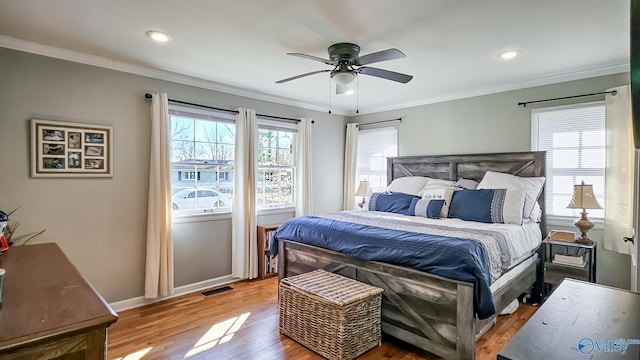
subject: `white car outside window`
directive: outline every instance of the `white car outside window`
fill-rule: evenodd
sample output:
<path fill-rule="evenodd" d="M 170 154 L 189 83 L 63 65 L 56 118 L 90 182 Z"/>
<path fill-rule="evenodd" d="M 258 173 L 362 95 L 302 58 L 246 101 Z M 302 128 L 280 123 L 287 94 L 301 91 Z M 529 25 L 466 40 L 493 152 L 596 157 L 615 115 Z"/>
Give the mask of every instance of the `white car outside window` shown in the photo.
<path fill-rule="evenodd" d="M 191 188 L 183 189 L 172 195 L 172 206 L 173 210 L 205 209 L 229 207 L 231 204 L 231 199 L 230 195 L 218 193 L 216 190 L 199 188 L 200 189 Z"/>

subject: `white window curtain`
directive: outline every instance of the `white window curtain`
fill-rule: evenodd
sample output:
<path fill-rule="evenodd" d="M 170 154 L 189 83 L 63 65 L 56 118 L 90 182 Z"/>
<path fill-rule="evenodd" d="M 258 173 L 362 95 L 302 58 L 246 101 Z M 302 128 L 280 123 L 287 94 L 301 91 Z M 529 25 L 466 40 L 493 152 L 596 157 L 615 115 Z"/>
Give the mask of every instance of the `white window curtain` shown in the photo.
<path fill-rule="evenodd" d="M 258 138 L 258 125 L 255 110 L 239 108 L 239 113 L 236 117 L 235 166 L 234 181 L 234 188 L 232 206 L 232 276 L 243 279 L 247 278 L 252 279 L 258 276 L 257 232 L 256 191 L 257 148 Z"/>
<path fill-rule="evenodd" d="M 296 205 L 295 212 L 296 216 L 302 216 L 311 214 L 312 209 L 311 174 L 311 134 L 312 120 L 309 118 L 301 118 L 298 126 L 298 130 L 296 136 L 296 164 L 295 199 Z"/>
<path fill-rule="evenodd" d="M 151 142 L 149 180 L 147 233 L 145 283 L 145 298 L 155 298 L 159 296 L 167 296 L 173 294 L 174 284 L 174 274 L 171 211 L 170 146 L 170 119 L 168 109 L 168 98 L 166 93 L 153 93 L 151 104 Z"/>
<path fill-rule="evenodd" d="M 345 147 L 344 170 L 343 195 L 343 206 L 344 210 L 353 210 L 356 206 L 355 196 L 357 177 L 357 164 L 358 142 L 358 123 L 349 123 L 347 125 Z"/>
<path fill-rule="evenodd" d="M 634 190 L 634 154 L 630 86 L 627 85 L 606 90 L 610 91 L 617 91 L 616 95 L 607 94 L 605 100 L 606 113 L 605 117 L 606 137 L 605 194 L 606 199 L 603 244 L 605 249 L 615 251 L 620 253 L 629 254 L 629 246 L 623 241 L 623 237 L 632 235 L 633 219 L 632 221 Z"/>

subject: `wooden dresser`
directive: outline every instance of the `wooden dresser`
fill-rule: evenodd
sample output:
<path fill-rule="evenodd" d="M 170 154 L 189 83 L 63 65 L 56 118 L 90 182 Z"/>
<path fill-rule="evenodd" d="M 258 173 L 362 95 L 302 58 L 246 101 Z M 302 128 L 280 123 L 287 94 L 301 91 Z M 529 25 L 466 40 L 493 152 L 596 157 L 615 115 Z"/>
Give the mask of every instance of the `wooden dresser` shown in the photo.
<path fill-rule="evenodd" d="M 508 344 L 498 355 L 498 360 L 535 359 L 610 359 L 614 360 L 631 359 L 640 359 L 640 300 L 640 294 L 596 284 L 567 278 L 563 280 L 547 300 L 511 340 Z"/>
<path fill-rule="evenodd" d="M 4 300 L 0 312 L 0 359 L 106 359 L 107 328 L 117 320 L 117 315 L 71 263 L 55 243 L 14 247 L 0 256 L 0 267 L 6 270 L 3 295 Z"/>

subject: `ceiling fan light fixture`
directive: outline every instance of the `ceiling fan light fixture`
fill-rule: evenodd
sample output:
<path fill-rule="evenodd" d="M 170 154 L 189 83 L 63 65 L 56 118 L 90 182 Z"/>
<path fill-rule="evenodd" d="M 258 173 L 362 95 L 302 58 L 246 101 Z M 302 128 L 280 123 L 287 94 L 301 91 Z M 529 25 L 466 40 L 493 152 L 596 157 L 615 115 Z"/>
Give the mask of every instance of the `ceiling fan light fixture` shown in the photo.
<path fill-rule="evenodd" d="M 156 42 L 163 43 L 169 42 L 172 38 L 170 35 L 164 32 L 155 30 L 150 30 L 146 32 L 147 36 Z"/>
<path fill-rule="evenodd" d="M 336 72 L 331 74 L 331 78 L 337 83 L 341 85 L 348 85 L 354 81 L 357 75 L 353 72 Z"/>

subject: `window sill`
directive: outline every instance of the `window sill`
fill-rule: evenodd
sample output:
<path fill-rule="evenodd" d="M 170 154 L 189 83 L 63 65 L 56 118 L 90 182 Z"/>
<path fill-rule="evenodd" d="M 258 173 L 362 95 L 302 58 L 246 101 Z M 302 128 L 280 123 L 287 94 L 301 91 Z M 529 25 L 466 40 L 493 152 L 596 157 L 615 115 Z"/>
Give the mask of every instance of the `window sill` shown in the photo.
<path fill-rule="evenodd" d="M 574 222 L 577 218 L 568 217 L 564 216 L 551 216 L 547 215 L 545 219 L 546 221 L 547 228 L 552 228 L 550 227 L 557 226 L 571 228 L 575 228 Z M 594 226 L 593 230 L 604 230 L 604 219 L 592 219 Z"/>
<path fill-rule="evenodd" d="M 295 207 L 293 206 L 285 206 L 287 207 L 282 207 L 264 208 L 258 209 L 257 214 L 258 216 L 265 215 L 273 215 L 282 214 L 295 213 Z"/>
<path fill-rule="evenodd" d="M 178 224 L 213 221 L 228 220 L 232 219 L 232 211 L 227 212 L 213 212 L 215 213 L 207 212 L 178 215 L 174 215 L 172 220 L 174 224 Z M 283 214 L 295 214 L 295 206 L 287 206 L 285 207 L 278 207 L 258 209 L 257 214 L 259 216 L 263 216 Z"/>
<path fill-rule="evenodd" d="M 229 220 L 232 218 L 232 214 L 229 210 L 228 212 L 207 212 L 179 215 L 174 215 L 172 220 L 174 224 L 190 223 L 199 222 L 215 221 L 224 220 Z"/>

